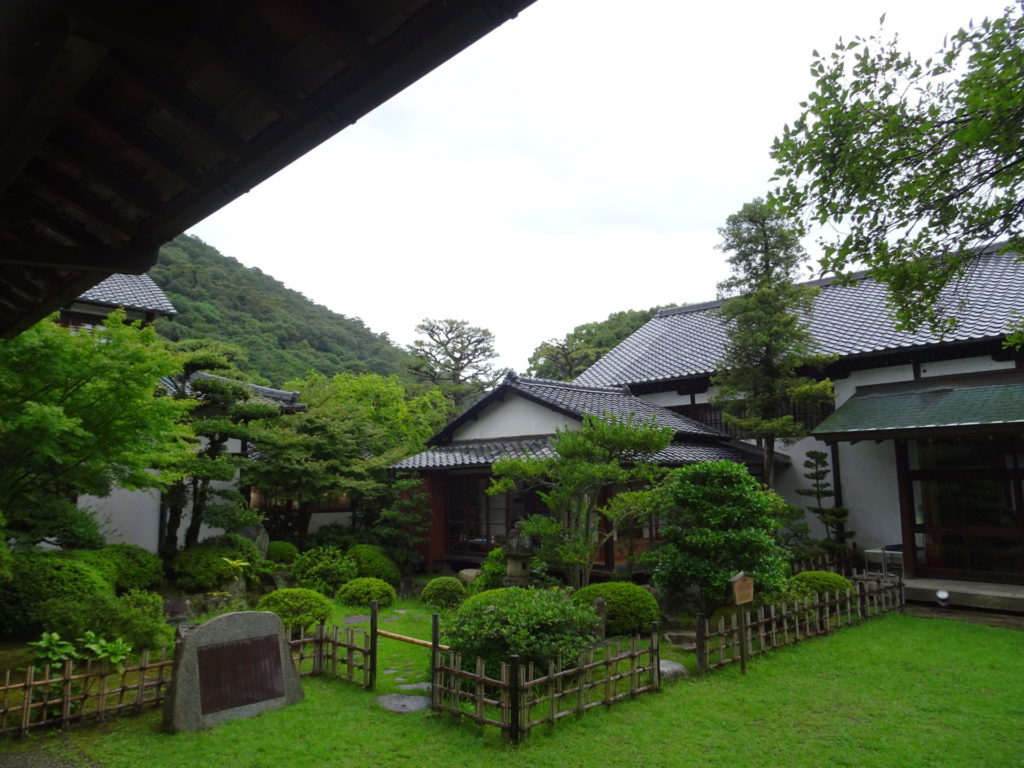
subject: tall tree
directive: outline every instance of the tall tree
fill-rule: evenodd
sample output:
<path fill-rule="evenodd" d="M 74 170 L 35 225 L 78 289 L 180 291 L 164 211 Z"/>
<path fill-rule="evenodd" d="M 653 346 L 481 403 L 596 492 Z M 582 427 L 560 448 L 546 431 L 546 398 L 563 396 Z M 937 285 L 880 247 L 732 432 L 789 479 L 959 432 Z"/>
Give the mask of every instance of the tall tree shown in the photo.
<path fill-rule="evenodd" d="M 79 494 L 108 495 L 114 486 L 132 489 L 162 487 L 168 479 L 163 470 L 190 456 L 187 430 L 179 423 L 192 404 L 156 396 L 160 378 L 174 372 L 177 363 L 152 328 L 125 324 L 123 312 L 114 312 L 103 325 L 88 332 L 72 332 L 47 319 L 11 339 L 0 341 L 0 510 L 7 519 L 6 537 L 27 544 L 45 542 L 67 546 L 98 546 L 103 542 L 94 519 L 75 505 Z"/>
<path fill-rule="evenodd" d="M 458 410 L 471 399 L 495 385 L 505 373 L 505 369 L 495 369 L 491 362 L 498 356 L 494 346 L 494 335 L 486 328 L 471 326 L 466 320 L 448 319 L 436 320 L 427 318 L 416 327 L 417 332 L 427 338 L 414 341 L 407 349 L 413 358 L 410 369 L 414 376 L 440 388 L 453 405 L 453 410 Z"/>
<path fill-rule="evenodd" d="M 831 381 L 801 375 L 801 370 L 823 365 L 827 359 L 813 352 L 813 341 L 800 313 L 810 313 L 817 288 L 793 282 L 806 255 L 800 243 L 801 229 L 779 214 L 760 197 L 733 213 L 719 232 L 723 239 L 718 248 L 731 254 L 728 258 L 733 274 L 719 285 L 719 296 L 724 300 L 719 310 L 727 328 L 727 340 L 718 372 L 711 379 L 716 391 L 711 401 L 724 409 L 725 421 L 746 436 L 758 438 L 764 450 L 763 478 L 766 486 L 773 486 L 776 441 L 796 439 L 807 434 L 804 424 L 787 411 L 797 403 L 812 406 L 829 401 L 833 396 Z"/>
<path fill-rule="evenodd" d="M 613 501 L 631 484 L 652 482 L 662 471 L 651 458 L 671 442 L 672 432 L 670 428 L 607 415 L 600 417 L 587 414 L 579 430 L 561 429 L 551 441 L 553 456 L 502 459 L 492 465 L 493 481 L 488 493 L 535 489 L 548 510 L 548 516 L 537 515 L 524 519 L 523 531 L 540 537 L 542 544 L 540 556 L 551 566 L 564 570 L 571 588 L 588 585 L 595 559 L 605 541 L 614 534 L 614 522 L 634 513 L 636 506 Z"/>
<path fill-rule="evenodd" d="M 174 345 L 181 357 L 181 369 L 170 379 L 172 400 L 191 401 L 195 407 L 185 420 L 193 436 L 195 450 L 177 466 L 179 478 L 167 488 L 161 499 L 164 524 L 159 548 L 161 557 L 168 561 L 176 553 L 185 509 L 189 508 L 189 520 L 184 532 L 184 546 L 191 546 L 198 542 L 202 524 L 231 528 L 254 521 L 256 517 L 234 483 L 238 472 L 249 460 L 242 450 L 230 451 L 230 440 L 237 440 L 241 446 L 250 439 L 253 422 L 278 417 L 279 409 L 270 403 L 250 402 L 252 391 L 242 383 L 222 376 L 235 372 L 234 362 L 242 356 L 241 349 L 227 344 L 197 340 L 187 340 Z"/>
<path fill-rule="evenodd" d="M 824 239 L 823 271 L 839 273 L 857 261 L 889 286 L 899 326 L 913 330 L 923 323 L 942 331 L 955 325 L 947 313 L 957 302 L 940 301 L 940 292 L 961 276 L 978 247 L 1006 239 L 1009 249 L 1024 253 L 1024 0 L 1016 0 L 1000 18 L 988 19 L 951 34 L 936 55 L 921 62 L 900 50 L 898 41 L 879 35 L 839 42 L 829 55 L 816 54 L 811 69 L 818 79 L 797 120 L 776 139 L 772 151 L 782 185 L 775 193 L 790 213 L 806 215 L 812 222 L 833 224 L 837 235 Z M 1012 341 L 1020 345 L 1024 335 L 1019 325 Z"/>

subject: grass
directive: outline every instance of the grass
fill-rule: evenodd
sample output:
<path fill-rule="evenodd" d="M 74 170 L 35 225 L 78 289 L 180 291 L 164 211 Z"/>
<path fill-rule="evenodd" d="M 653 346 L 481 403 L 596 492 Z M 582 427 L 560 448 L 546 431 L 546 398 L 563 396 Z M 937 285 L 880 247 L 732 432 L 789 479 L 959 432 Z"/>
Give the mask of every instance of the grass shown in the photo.
<path fill-rule="evenodd" d="M 704 679 L 670 684 L 664 691 L 559 723 L 554 729 L 534 728 L 524 745 L 514 749 L 494 733 L 428 713 L 392 714 L 377 707 L 375 696 L 396 691 L 399 676 L 411 682 L 425 677 L 428 650 L 382 639 L 380 670 L 395 669 L 394 674 L 378 674 L 378 690 L 371 693 L 344 682 L 305 678 L 306 701 L 295 706 L 194 734 L 162 734 L 158 712 L 96 727 L 5 743 L 0 750 L 15 751 L 38 745 L 68 760 L 111 768 L 157 765 L 166 768 L 224 765 L 234 768 L 325 766 L 403 766 L 535 768 L 607 765 L 674 766 L 874 766 L 983 768 L 1024 767 L 1024 636 L 1019 632 L 950 621 L 918 619 L 896 614 L 764 656 L 752 664 L 746 678 L 729 668 Z M 430 626 L 426 609 L 409 601 L 383 613 L 398 620 L 381 624 L 390 631 L 426 638 Z"/>

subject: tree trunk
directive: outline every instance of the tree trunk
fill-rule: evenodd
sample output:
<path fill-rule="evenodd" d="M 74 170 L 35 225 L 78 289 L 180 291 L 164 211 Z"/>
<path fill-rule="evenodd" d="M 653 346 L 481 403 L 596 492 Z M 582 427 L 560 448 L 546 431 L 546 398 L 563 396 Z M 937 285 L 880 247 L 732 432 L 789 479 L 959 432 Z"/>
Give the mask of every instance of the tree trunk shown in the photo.
<path fill-rule="evenodd" d="M 767 437 L 763 439 L 763 450 L 764 454 L 763 465 L 763 482 L 765 487 L 769 489 L 774 489 L 774 469 L 775 437 Z"/>
<path fill-rule="evenodd" d="M 209 480 L 199 481 L 193 478 L 192 508 L 188 527 L 186 531 L 184 544 L 186 548 L 197 544 L 209 489 Z"/>
<path fill-rule="evenodd" d="M 165 518 L 158 550 L 158 554 L 165 563 L 169 562 L 177 553 L 178 534 L 187 493 L 184 481 L 177 481 L 162 494 L 161 503 Z"/>

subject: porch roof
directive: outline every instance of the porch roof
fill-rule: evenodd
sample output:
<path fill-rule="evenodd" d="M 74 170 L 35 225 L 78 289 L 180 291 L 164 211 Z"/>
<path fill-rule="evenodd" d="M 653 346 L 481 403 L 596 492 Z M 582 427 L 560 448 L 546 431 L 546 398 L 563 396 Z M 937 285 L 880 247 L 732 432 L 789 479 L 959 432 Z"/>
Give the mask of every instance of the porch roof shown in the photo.
<path fill-rule="evenodd" d="M 460 441 L 434 447 L 396 463 L 392 468 L 398 470 L 429 471 L 463 468 L 485 468 L 502 458 L 510 457 L 514 458 L 525 457 L 548 458 L 554 455 L 550 442 L 551 435 L 479 440 Z M 704 442 L 674 442 L 653 457 L 655 462 L 672 466 L 677 466 L 703 461 L 730 460 L 738 462 L 759 464 L 762 459 L 762 452 L 754 446 L 738 441 L 723 440 Z"/>
<path fill-rule="evenodd" d="M 901 383 L 859 387 L 854 395 L 823 421 L 811 434 L 822 440 L 856 441 L 864 439 L 883 439 L 921 436 L 940 437 L 1016 432 L 1024 431 L 1024 370 L 1011 370 L 980 374 L 943 376 Z"/>

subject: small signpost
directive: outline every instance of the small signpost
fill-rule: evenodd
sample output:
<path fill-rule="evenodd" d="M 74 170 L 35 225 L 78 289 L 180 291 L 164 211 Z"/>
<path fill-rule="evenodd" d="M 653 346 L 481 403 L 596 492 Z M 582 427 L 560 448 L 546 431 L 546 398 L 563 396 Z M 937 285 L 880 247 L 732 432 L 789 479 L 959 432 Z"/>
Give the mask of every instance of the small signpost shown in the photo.
<path fill-rule="evenodd" d="M 742 674 L 746 674 L 748 654 L 747 627 L 742 606 L 753 601 L 754 593 L 754 578 L 742 571 L 733 576 L 730 581 L 733 591 L 733 597 L 737 610 L 736 616 L 739 624 L 740 646 L 740 665 Z"/>

